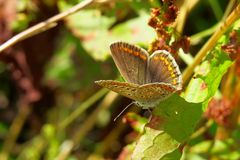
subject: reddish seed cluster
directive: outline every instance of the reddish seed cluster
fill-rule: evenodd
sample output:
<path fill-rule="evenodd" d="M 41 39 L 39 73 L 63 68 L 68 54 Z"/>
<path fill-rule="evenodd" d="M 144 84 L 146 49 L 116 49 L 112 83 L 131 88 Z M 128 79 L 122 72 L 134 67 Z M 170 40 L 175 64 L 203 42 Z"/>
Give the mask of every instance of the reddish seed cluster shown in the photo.
<path fill-rule="evenodd" d="M 235 58 L 239 57 L 240 51 L 240 34 L 236 32 L 238 31 L 234 30 L 230 33 L 230 40 L 228 44 L 222 46 L 222 48 L 225 52 L 229 54 L 229 56 L 233 59 L 237 59 Z"/>
<path fill-rule="evenodd" d="M 162 7 L 158 8 L 155 8 L 151 9 L 151 17 L 149 20 L 148 25 L 155 29 L 158 38 L 153 42 L 152 43 L 149 49 L 149 52 L 153 52 L 156 50 L 166 50 L 174 54 L 178 51 L 179 48 L 183 48 L 184 52 L 188 52 L 190 44 L 190 40 L 189 38 L 185 36 L 181 38 L 176 38 L 176 40 L 170 45 L 171 36 L 173 32 L 169 28 L 175 21 L 177 17 L 178 11 L 178 7 L 174 4 L 176 0 L 162 0 Z"/>
<path fill-rule="evenodd" d="M 173 42 L 171 49 L 172 49 L 172 53 L 176 53 L 180 47 L 181 48 L 182 48 L 185 53 L 188 53 L 189 52 L 190 44 L 190 38 L 186 36 L 184 36 L 179 39 Z"/>
<path fill-rule="evenodd" d="M 173 23 L 177 17 L 178 10 L 177 6 L 173 5 L 172 5 L 168 7 L 168 9 L 164 15 L 164 20 L 166 25 Z"/>
<path fill-rule="evenodd" d="M 220 125 L 227 126 L 228 126 L 229 122 L 228 119 L 230 115 L 232 112 L 232 106 L 230 100 L 229 100 L 226 98 L 221 98 L 223 99 L 215 100 L 217 99 L 212 99 L 209 103 L 209 105 L 205 113 L 205 116 L 210 119 L 212 119 L 217 123 Z"/>
<path fill-rule="evenodd" d="M 230 34 L 230 40 L 228 44 L 222 46 L 222 49 L 227 53 L 228 53 L 232 60 L 236 60 L 236 73 L 239 77 L 240 75 L 240 33 L 239 33 L 235 30 L 233 30 Z"/>

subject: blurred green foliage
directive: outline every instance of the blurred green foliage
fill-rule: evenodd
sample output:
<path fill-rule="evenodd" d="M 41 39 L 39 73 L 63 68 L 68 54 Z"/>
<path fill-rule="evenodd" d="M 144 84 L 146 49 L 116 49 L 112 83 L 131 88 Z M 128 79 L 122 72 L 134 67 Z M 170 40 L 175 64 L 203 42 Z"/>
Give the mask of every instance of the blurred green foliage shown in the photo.
<path fill-rule="evenodd" d="M 167 100 L 162 102 L 153 110 L 153 114 L 162 117 L 160 122 L 152 123 L 153 126 L 146 125 L 146 119 L 143 111 L 131 105 L 130 109 L 135 112 L 119 118 L 123 120 L 123 124 L 119 119 L 116 123 L 112 120 L 129 102 L 126 98 L 118 97 L 111 92 L 107 93 L 94 84 L 94 80 L 107 79 L 119 79 L 118 71 L 110 56 L 109 45 L 115 41 L 124 41 L 141 46 L 146 49 L 157 37 L 156 32 L 148 24 L 151 8 L 161 6 L 162 2 L 157 0 L 134 0 L 108 1 L 101 0 L 66 18 L 55 28 L 35 36 L 48 37 L 41 41 L 37 41 L 31 38 L 10 50 L 10 59 L 22 51 L 26 57 L 27 65 L 18 64 L 20 71 L 26 69 L 31 78 L 29 82 L 25 83 L 12 78 L 19 76 L 18 72 L 14 72 L 14 65 L 3 57 L 0 63 L 0 112 L 1 116 L 0 129 L 0 159 L 6 157 L 10 159 L 65 159 L 69 160 L 82 159 L 130 159 L 131 155 L 133 159 L 181 159 L 191 160 L 210 159 L 229 159 L 234 160 L 240 158 L 239 144 L 240 132 L 238 122 L 235 118 L 236 128 L 228 128 L 210 120 L 203 113 L 208 109 L 211 99 L 221 99 L 224 95 L 223 87 L 229 76 L 229 69 L 235 65 L 233 61 L 221 47 L 232 42 L 229 35 L 234 27 L 239 37 L 239 19 L 233 26 L 229 26 L 229 31 L 222 37 L 195 70 L 195 73 L 180 95 L 175 94 Z M 208 0 L 210 1 L 199 1 L 186 16 L 187 20 L 183 32 L 178 35 L 195 36 L 197 40 L 190 48 L 187 61 L 191 63 L 197 52 L 216 29 L 207 30 L 211 27 L 216 25 L 224 15 L 227 5 L 231 3 L 227 1 Z M 14 15 L 14 21 L 8 22 L 10 36 L 25 30 L 31 26 L 56 14 L 67 10 L 83 0 L 36 1 L 24 0 L 17 0 L 15 8 L 11 10 Z M 20 106 L 25 100 L 26 90 L 22 90 L 22 86 L 28 87 L 29 83 L 36 87 L 41 94 L 40 100 L 29 104 L 29 106 Z M 31 41 L 37 44 L 53 45 L 49 53 L 40 53 L 35 51 L 42 48 L 31 49 Z M 31 63 L 36 56 L 38 61 L 44 61 L 38 77 L 33 77 L 39 73 L 33 73 L 39 66 Z M 176 58 L 182 72 L 188 65 L 184 63 L 184 56 Z M 235 89 L 240 80 L 235 74 L 230 86 Z M 219 132 L 222 128 L 227 129 L 222 132 L 228 135 L 225 139 L 217 139 Z M 22 107 L 30 107 L 29 113 L 22 113 Z M 234 99 L 234 107 L 239 107 L 238 99 Z M 181 8 L 183 4 L 179 1 L 177 5 Z M 19 127 L 21 132 L 15 132 Z M 46 59 L 40 57 L 48 55 Z M 201 33 L 208 30 L 207 34 Z M 49 42 L 50 37 L 54 41 Z"/>

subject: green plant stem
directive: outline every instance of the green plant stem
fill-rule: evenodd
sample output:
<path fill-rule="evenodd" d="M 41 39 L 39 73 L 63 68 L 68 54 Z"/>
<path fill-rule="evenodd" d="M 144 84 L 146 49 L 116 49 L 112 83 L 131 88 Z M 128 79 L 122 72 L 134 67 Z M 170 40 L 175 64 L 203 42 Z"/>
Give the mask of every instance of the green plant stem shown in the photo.
<path fill-rule="evenodd" d="M 215 32 L 217 27 L 218 27 L 219 24 L 216 24 L 210 28 L 207 29 L 203 31 L 199 32 L 195 34 L 190 37 L 191 41 L 191 45 L 195 45 L 200 42 L 203 38 L 208 36 Z"/>
<path fill-rule="evenodd" d="M 240 12 L 240 4 L 238 4 L 234 10 L 232 12 L 227 18 L 226 20 L 221 22 L 217 30 L 212 36 L 205 44 L 200 50 L 195 57 L 193 63 L 188 67 L 186 69 L 183 74 L 183 83 L 186 84 L 193 73 L 194 69 L 202 60 L 205 57 L 209 50 L 211 50 L 215 45 L 219 39 L 225 32 L 229 27 L 231 25 L 239 18 Z"/>
<path fill-rule="evenodd" d="M 2 151 L 1 151 L 0 155 L 0 159 L 3 160 L 7 160 L 9 156 L 9 153 L 12 149 L 18 136 L 20 133 L 24 123 L 26 119 L 31 111 L 31 106 L 25 105 L 20 105 L 19 108 L 19 112 L 13 122 L 11 126 L 8 134 L 3 145 Z"/>
<path fill-rule="evenodd" d="M 222 19 L 226 19 L 227 17 L 231 12 L 234 7 L 237 3 L 238 0 L 230 0 L 228 4 L 228 6 L 227 6 Z"/>
<path fill-rule="evenodd" d="M 58 14 L 48 19 L 47 20 L 37 24 L 16 35 L 0 46 L 0 52 L 1 52 L 6 49 L 23 40 L 33 36 L 47 30 L 52 28 L 56 26 L 57 24 L 56 22 L 61 20 L 72 14 L 89 5 L 93 2 L 95 1 L 93 0 L 85 0 L 80 3 L 69 9 L 68 10 Z"/>
<path fill-rule="evenodd" d="M 219 24 L 220 23 L 216 24 L 210 28 L 207 29 L 203 31 L 193 35 L 190 37 L 191 41 L 191 45 L 195 45 L 205 37 L 209 36 L 210 35 L 215 32 Z M 234 6 L 236 2 L 236 0 L 231 0 L 230 2 L 229 0 L 228 6 L 227 6 L 223 16 L 222 19 L 223 20 L 225 20 L 231 11 Z"/>
<path fill-rule="evenodd" d="M 219 1 L 213 0 L 209 0 L 209 2 L 211 6 L 213 12 L 217 20 L 220 20 L 223 14 L 223 13 L 219 4 Z"/>
<path fill-rule="evenodd" d="M 192 0 L 190 1 L 180 1 L 184 4 L 181 4 L 180 13 L 177 18 L 177 23 L 176 30 L 178 33 L 182 33 L 186 20 L 188 14 L 192 9 L 199 1 L 200 0 Z"/>
<path fill-rule="evenodd" d="M 76 118 L 92 105 L 98 100 L 105 95 L 108 91 L 107 89 L 102 89 L 100 90 L 95 94 L 83 103 L 65 119 L 64 119 L 61 124 L 60 122 L 59 129 L 61 130 L 65 129 L 69 124 L 73 122 Z"/>
<path fill-rule="evenodd" d="M 203 126 L 201 127 L 190 136 L 190 139 L 194 139 L 198 137 L 204 133 L 206 131 L 207 131 L 210 126 L 212 126 L 213 122 L 214 121 L 211 120 L 207 121 L 207 123 Z"/>

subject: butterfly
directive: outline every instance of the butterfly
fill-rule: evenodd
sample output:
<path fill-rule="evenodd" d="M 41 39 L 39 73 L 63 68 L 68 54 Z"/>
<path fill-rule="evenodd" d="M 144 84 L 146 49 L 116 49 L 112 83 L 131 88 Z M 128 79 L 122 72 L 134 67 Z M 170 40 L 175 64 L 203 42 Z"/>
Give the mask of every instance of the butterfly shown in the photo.
<path fill-rule="evenodd" d="M 137 46 L 124 42 L 115 42 L 110 45 L 111 54 L 114 61 L 119 71 L 123 77 L 127 82 L 121 82 L 113 80 L 104 80 L 94 81 L 99 85 L 109 89 L 131 99 L 135 101 L 136 104 L 144 109 L 152 108 L 158 105 L 160 101 L 165 99 L 177 91 L 182 89 L 182 76 L 178 66 L 175 60 L 169 52 L 164 50 L 159 50 L 155 51 L 152 55 L 149 55 L 147 51 Z"/>

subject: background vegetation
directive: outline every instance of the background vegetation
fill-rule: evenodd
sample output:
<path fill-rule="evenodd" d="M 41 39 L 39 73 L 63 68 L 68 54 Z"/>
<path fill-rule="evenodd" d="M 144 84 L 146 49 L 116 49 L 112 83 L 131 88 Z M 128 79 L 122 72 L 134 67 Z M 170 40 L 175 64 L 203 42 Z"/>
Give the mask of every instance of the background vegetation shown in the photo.
<path fill-rule="evenodd" d="M 205 1 L 193 0 L 189 1 L 177 0 L 111 0 L 34 0 L 0 0 L 0 73 L 0 159 L 67 159 L 71 160 L 80 159 L 135 159 L 189 159 L 193 160 L 212 159 L 227 159 L 235 160 L 240 159 L 239 141 L 240 137 L 239 119 L 240 107 L 240 36 L 239 24 L 240 6 L 237 0 L 224 1 L 211 0 Z M 119 73 L 110 56 L 109 44 L 114 41 L 124 41 L 141 46 L 151 52 L 157 49 L 165 49 L 170 51 L 176 59 L 183 74 L 183 90 L 161 103 L 153 111 L 153 117 L 149 122 L 147 112 L 136 106 L 131 106 L 115 123 L 113 119 L 132 101 L 93 84 L 95 80 L 106 79 L 119 79 Z"/>

